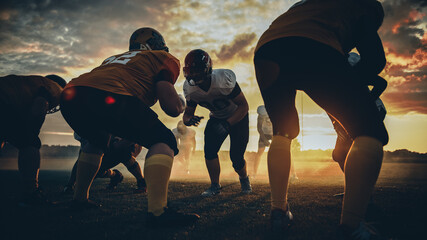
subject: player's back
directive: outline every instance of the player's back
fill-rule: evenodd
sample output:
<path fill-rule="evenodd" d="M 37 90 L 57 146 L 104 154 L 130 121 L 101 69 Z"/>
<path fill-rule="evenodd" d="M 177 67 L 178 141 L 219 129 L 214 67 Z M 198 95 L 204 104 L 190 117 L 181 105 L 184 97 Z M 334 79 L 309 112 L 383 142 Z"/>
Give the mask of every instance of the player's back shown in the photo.
<path fill-rule="evenodd" d="M 361 30 L 359 24 L 361 18 L 365 15 L 367 10 L 363 8 L 361 2 L 366 2 L 371 0 L 350 0 L 346 1 L 338 0 L 308 0 L 299 2 L 294 5 L 286 12 L 273 21 L 269 28 L 261 37 L 256 48 L 256 51 L 263 45 L 268 42 L 279 38 L 296 36 L 309 38 L 321 42 L 334 48 L 342 53 L 346 53 L 355 47 L 355 42 L 357 31 Z"/>
<path fill-rule="evenodd" d="M 180 69 L 179 60 L 170 54 L 164 51 L 134 50 L 119 54 L 105 59 L 101 65 L 90 72 L 82 75 L 74 79 L 70 82 L 69 86 L 87 86 L 114 93 L 123 95 L 136 96 L 149 106 L 154 105 L 157 100 L 154 90 L 155 78 L 160 71 L 167 70 L 173 74 L 173 78 L 175 81 L 178 77 Z"/>
<path fill-rule="evenodd" d="M 17 108 L 25 108 L 29 106 L 34 97 L 39 96 L 45 97 L 49 102 L 52 107 L 56 106 L 59 102 L 59 97 L 61 93 L 61 87 L 56 83 L 51 80 L 41 76 L 33 75 L 27 76 L 13 75 L 9 75 L 4 77 L 0 77 L 0 101 L 8 104 L 13 106 Z"/>

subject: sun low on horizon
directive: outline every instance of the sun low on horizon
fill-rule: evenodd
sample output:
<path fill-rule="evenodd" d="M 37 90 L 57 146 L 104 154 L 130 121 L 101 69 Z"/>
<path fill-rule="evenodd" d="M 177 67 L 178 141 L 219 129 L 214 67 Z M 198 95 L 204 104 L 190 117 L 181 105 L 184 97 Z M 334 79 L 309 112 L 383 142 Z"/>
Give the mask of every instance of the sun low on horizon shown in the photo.
<path fill-rule="evenodd" d="M 223 0 L 192 1 L 176 0 L 142 1 L 131 0 L 115 1 L 86 1 L 77 5 L 72 1 L 29 1 L 5 1 L 1 3 L 0 14 L 1 29 L 0 50 L 1 76 L 12 74 L 29 75 L 58 74 L 68 81 L 98 66 L 105 58 L 127 51 L 129 38 L 132 32 L 138 28 L 147 26 L 155 28 L 162 33 L 172 54 L 182 62 L 189 51 L 198 48 L 206 50 L 212 57 L 214 68 L 230 68 L 236 73 L 237 79 L 249 103 L 250 111 L 250 136 L 248 151 L 256 151 L 258 138 L 256 127 L 256 108 L 263 103 L 254 74 L 253 59 L 254 48 L 259 38 L 273 20 L 298 1 L 292 0 L 278 1 L 256 0 L 227 1 Z M 390 137 L 390 141 L 384 150 L 406 149 L 423 153 L 427 153 L 427 78 L 427 6 L 418 0 L 382 0 L 386 17 L 379 33 L 386 52 L 387 66 L 380 75 L 388 81 L 388 87 L 381 97 L 388 111 L 385 121 Z M 334 147 L 336 135 L 328 116 L 306 94 L 298 93 L 296 105 L 299 113 L 301 130 L 298 138 L 303 150 L 314 149 L 330 149 Z M 72 135 L 72 131 L 63 119 L 59 112 L 48 116 L 40 134 L 43 144 L 54 145 L 78 145 Z M 205 116 L 205 120 L 197 129 L 197 149 L 203 149 L 203 129 L 209 112 L 198 106 L 197 112 Z M 175 128 L 177 123 L 182 117 L 171 118 L 162 113 L 159 107 L 155 104 L 154 109 L 168 128 Z M 182 93 L 182 87 L 185 80 L 181 72 L 175 86 L 178 93 Z M 321 56 L 312 56 L 322 61 Z"/>

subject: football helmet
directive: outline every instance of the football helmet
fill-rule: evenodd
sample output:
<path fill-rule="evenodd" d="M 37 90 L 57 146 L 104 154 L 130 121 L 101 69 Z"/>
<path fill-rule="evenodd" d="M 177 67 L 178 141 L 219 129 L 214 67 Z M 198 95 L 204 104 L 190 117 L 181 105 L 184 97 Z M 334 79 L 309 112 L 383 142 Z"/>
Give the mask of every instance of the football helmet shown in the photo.
<path fill-rule="evenodd" d="M 168 47 L 167 47 L 163 37 L 158 31 L 152 28 L 146 27 L 136 30 L 131 36 L 129 42 L 129 50 L 163 50 L 167 52 L 169 52 L 169 51 Z"/>
<path fill-rule="evenodd" d="M 212 61 L 208 53 L 200 49 L 196 49 L 189 52 L 185 58 L 185 65 L 183 68 L 184 76 L 191 86 L 202 84 L 206 79 L 210 79 L 212 72 Z"/>

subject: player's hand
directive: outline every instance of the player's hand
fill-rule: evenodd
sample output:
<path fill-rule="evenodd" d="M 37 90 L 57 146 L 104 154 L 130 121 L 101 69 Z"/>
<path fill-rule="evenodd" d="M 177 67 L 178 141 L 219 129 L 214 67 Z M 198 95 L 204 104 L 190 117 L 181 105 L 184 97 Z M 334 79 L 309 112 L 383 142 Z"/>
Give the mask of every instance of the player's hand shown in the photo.
<path fill-rule="evenodd" d="M 201 120 L 201 119 L 205 118 L 202 116 L 194 116 L 186 123 L 184 124 L 187 126 L 196 126 L 196 128 L 199 124 Z"/>

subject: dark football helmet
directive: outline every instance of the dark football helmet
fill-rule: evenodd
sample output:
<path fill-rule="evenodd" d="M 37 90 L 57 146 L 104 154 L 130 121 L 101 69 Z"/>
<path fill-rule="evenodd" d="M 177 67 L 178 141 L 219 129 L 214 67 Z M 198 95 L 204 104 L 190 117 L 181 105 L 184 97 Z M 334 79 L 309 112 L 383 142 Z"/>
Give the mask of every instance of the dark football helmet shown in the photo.
<path fill-rule="evenodd" d="M 163 50 L 167 52 L 169 52 L 169 51 L 168 47 L 167 47 L 163 37 L 158 31 L 152 28 L 146 27 L 136 30 L 131 36 L 129 42 L 129 50 Z"/>
<path fill-rule="evenodd" d="M 191 50 L 187 55 L 185 59 L 185 65 L 183 68 L 184 75 L 189 84 L 194 86 L 201 84 L 205 80 L 210 78 L 212 73 L 212 61 L 208 53 L 203 50 L 199 49 Z"/>

